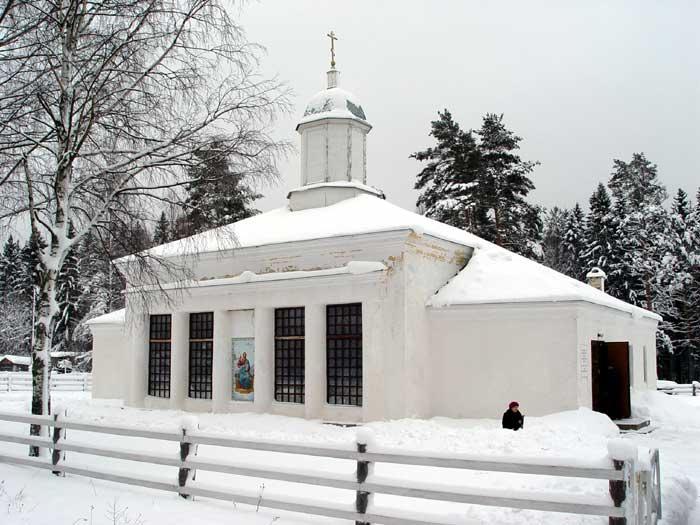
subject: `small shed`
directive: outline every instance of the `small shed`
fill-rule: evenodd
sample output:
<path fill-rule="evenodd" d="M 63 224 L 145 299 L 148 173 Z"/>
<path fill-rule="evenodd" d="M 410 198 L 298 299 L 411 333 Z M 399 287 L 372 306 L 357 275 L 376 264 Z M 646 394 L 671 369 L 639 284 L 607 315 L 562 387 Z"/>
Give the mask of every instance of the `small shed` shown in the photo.
<path fill-rule="evenodd" d="M 5 355 L 0 356 L 0 372 L 15 372 L 28 371 L 31 363 L 31 360 L 29 356 Z"/>

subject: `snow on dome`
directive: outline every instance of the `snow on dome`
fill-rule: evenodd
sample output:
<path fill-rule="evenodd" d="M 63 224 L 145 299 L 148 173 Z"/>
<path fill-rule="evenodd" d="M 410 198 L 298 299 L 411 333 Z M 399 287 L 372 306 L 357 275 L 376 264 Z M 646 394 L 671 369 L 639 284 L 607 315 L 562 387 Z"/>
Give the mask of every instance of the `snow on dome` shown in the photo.
<path fill-rule="evenodd" d="M 325 118 L 346 118 L 360 120 L 366 122 L 367 118 L 362 107 L 354 96 L 346 90 L 337 87 L 333 87 L 322 91 L 316 94 L 307 105 L 304 115 L 299 124 L 303 124 L 309 122 Z"/>

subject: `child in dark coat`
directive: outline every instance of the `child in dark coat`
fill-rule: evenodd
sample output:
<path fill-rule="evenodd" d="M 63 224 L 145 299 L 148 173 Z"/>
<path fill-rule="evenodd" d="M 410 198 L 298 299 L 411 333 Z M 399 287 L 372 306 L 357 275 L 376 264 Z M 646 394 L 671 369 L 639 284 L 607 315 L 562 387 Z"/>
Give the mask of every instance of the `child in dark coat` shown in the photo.
<path fill-rule="evenodd" d="M 513 400 L 509 405 L 509 409 L 503 414 L 502 425 L 504 429 L 510 429 L 516 431 L 524 427 L 524 416 L 520 413 L 519 408 L 519 403 Z"/>

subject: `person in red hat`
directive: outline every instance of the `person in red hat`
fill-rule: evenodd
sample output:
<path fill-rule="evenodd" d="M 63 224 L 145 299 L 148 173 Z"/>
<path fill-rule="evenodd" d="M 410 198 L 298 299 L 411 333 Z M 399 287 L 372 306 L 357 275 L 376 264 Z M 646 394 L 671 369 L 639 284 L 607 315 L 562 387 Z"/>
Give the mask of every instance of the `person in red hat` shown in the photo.
<path fill-rule="evenodd" d="M 502 425 L 504 429 L 510 429 L 516 431 L 524 427 L 524 416 L 520 413 L 519 408 L 519 403 L 516 401 L 512 401 L 509 405 L 508 409 L 503 415 L 502 421 Z"/>

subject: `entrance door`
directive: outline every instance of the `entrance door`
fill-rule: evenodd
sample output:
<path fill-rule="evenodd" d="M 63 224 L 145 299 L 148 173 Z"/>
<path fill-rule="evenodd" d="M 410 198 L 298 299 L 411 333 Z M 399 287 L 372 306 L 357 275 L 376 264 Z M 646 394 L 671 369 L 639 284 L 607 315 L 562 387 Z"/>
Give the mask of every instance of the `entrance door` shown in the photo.
<path fill-rule="evenodd" d="M 630 392 L 629 343 L 625 342 L 613 342 L 591 341 L 592 387 L 592 400 L 593 410 L 607 414 L 612 420 L 628 418 L 631 414 Z"/>

